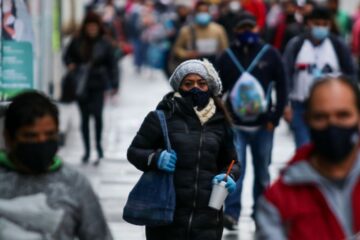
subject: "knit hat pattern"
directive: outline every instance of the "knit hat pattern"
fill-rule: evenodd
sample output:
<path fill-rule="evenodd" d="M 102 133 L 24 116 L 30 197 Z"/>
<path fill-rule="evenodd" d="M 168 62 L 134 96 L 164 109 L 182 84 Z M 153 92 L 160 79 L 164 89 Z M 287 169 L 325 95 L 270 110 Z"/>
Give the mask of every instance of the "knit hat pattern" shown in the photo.
<path fill-rule="evenodd" d="M 222 83 L 220 79 L 219 75 L 212 64 L 206 59 L 202 60 L 197 60 L 194 59 L 185 61 L 178 66 L 175 70 L 171 76 L 169 80 L 171 86 L 175 91 L 179 90 L 181 83 L 186 76 L 190 74 L 197 74 L 207 81 L 210 90 L 214 96 L 220 95 L 222 91 Z"/>

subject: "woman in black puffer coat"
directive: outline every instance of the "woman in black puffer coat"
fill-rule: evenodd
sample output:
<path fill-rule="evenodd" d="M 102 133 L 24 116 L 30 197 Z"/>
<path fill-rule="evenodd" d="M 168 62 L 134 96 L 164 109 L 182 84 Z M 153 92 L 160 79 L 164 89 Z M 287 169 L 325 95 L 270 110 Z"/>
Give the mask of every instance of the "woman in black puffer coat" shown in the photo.
<path fill-rule="evenodd" d="M 170 141 L 175 154 L 166 151 L 164 144 L 160 123 L 155 112 L 150 112 L 146 118 L 128 150 L 128 158 L 130 162 L 142 171 L 161 171 L 174 172 L 174 180 L 176 195 L 176 207 L 173 224 L 160 227 L 146 227 L 146 236 L 148 240 L 221 240 L 223 227 L 222 218 L 222 211 L 212 210 L 208 205 L 214 178 L 221 180 L 229 165 L 236 157 L 229 123 L 226 119 L 226 115 L 218 96 L 221 92 L 221 82 L 213 66 L 208 61 L 190 60 L 181 64 L 174 72 L 170 79 L 170 83 L 175 91 L 166 95 L 157 108 L 165 113 L 169 134 Z M 228 191 L 232 190 L 239 175 L 240 166 L 237 162 L 233 168 L 227 183 Z"/>
<path fill-rule="evenodd" d="M 104 103 L 105 90 L 112 90 L 112 92 L 116 92 L 118 88 L 118 63 L 114 53 L 114 49 L 110 41 L 105 37 L 105 33 L 100 16 L 90 11 L 86 16 L 81 27 L 80 34 L 72 39 L 64 55 L 64 61 L 69 71 L 73 71 L 78 76 L 85 74 L 84 66 L 89 66 L 86 83 L 84 89 L 84 93 L 77 101 L 80 109 L 81 117 L 81 131 L 85 149 L 85 153 L 82 159 L 83 163 L 88 163 L 91 151 L 89 123 L 90 117 L 94 117 L 95 123 L 96 149 L 97 147 L 98 158 L 95 163 L 98 164 L 103 157 L 103 149 L 101 145 L 103 124 L 102 116 Z M 78 78 L 75 80 L 80 81 Z"/>

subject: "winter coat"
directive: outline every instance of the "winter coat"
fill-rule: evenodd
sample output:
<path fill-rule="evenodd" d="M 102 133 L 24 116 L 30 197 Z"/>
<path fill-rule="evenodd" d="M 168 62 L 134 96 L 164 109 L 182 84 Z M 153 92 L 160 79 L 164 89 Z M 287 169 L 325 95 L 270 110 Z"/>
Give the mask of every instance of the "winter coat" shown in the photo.
<path fill-rule="evenodd" d="M 177 154 L 177 158 L 176 169 L 174 173 L 174 182 L 176 194 L 176 208 L 173 225 L 161 228 L 162 234 L 166 237 L 163 239 L 182 240 L 193 240 L 197 239 L 220 240 L 222 235 L 222 211 L 217 211 L 209 208 L 208 204 L 212 188 L 212 180 L 215 175 L 225 172 L 232 159 L 236 159 L 232 138 L 229 134 L 223 113 L 218 109 L 214 116 L 206 123 L 202 127 L 190 102 L 183 98 L 173 98 L 173 93 L 169 93 L 156 108 L 165 112 L 169 133 L 169 138 L 173 148 Z M 139 169 L 143 171 L 159 171 L 156 166 L 156 162 L 159 156 L 161 151 L 165 148 L 160 123 L 155 112 L 150 112 L 145 119 L 139 131 L 135 137 L 128 150 L 128 160 Z M 236 180 L 239 175 L 239 170 L 240 166 L 236 164 L 233 169 L 231 175 Z M 148 161 L 150 157 L 151 163 L 148 167 Z"/>
<path fill-rule="evenodd" d="M 64 62 L 67 66 L 70 64 L 75 64 L 77 67 L 81 65 L 90 63 L 91 65 L 89 73 L 89 77 L 87 83 L 86 89 L 91 92 L 103 92 L 107 89 L 118 89 L 118 66 L 117 60 L 114 49 L 110 42 L 103 38 L 99 38 L 93 43 L 92 52 L 85 54 L 89 56 L 85 56 L 82 53 L 84 46 L 84 40 L 80 37 L 75 37 L 70 43 L 64 55 Z"/>
<path fill-rule="evenodd" d="M 247 122 L 242 121 L 232 110 L 231 101 L 227 101 L 228 108 L 232 114 L 232 116 L 236 125 L 247 126 L 263 126 L 269 122 L 273 123 L 274 126 L 277 126 L 281 117 L 287 100 L 285 72 L 279 52 L 271 46 L 265 53 L 251 73 L 260 83 L 265 93 L 268 91 L 271 82 L 274 82 L 274 88 L 276 91 L 276 105 L 271 101 L 266 112 L 253 121 Z M 224 92 L 231 92 L 241 74 L 227 52 L 224 52 L 217 61 L 217 69 L 222 80 Z M 253 60 L 258 54 L 265 44 L 260 43 L 249 46 L 242 45 L 235 41 L 230 48 L 244 68 L 247 69 Z"/>
<path fill-rule="evenodd" d="M 257 214 L 258 232 L 257 239 L 276 240 L 315 240 L 320 239 L 325 240 L 358 239 L 355 235 L 360 233 L 360 160 L 358 155 L 357 160 L 348 176 L 342 181 L 337 182 L 326 178 L 319 174 L 309 163 L 310 156 L 313 154 L 313 146 L 305 146 L 299 150 L 294 158 L 275 183 L 265 192 L 263 197 L 259 200 Z"/>

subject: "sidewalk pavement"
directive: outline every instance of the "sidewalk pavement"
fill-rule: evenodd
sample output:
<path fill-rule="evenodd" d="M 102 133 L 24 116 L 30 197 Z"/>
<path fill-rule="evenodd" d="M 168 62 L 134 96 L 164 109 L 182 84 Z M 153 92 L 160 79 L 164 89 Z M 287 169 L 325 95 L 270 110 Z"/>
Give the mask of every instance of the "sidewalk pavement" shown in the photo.
<path fill-rule="evenodd" d="M 113 98 L 107 98 L 104 114 L 104 130 L 103 141 L 105 160 L 97 167 L 91 164 L 85 166 L 81 164 L 83 149 L 79 128 L 79 114 L 76 104 L 60 105 L 61 129 L 66 131 L 66 145 L 60 150 L 60 154 L 66 162 L 85 174 L 90 180 L 99 197 L 115 240 L 125 239 L 130 240 L 145 240 L 144 228 L 128 224 L 122 220 L 122 210 L 129 192 L 137 181 L 141 173 L 126 160 L 126 151 L 147 113 L 155 108 L 164 95 L 171 90 L 164 75 L 158 71 L 145 69 L 140 75 L 136 74 L 132 64 L 132 57 L 126 57 L 121 64 L 123 70 L 119 95 Z M 250 217 L 252 202 L 252 190 L 253 168 L 248 157 L 242 200 L 243 204 L 243 210 L 238 232 L 232 232 L 224 231 L 223 239 L 232 240 L 240 239 L 245 240 L 253 239 L 255 227 Z M 273 155 L 273 161 L 270 169 L 272 180 L 278 175 L 279 170 L 290 157 L 294 148 L 293 142 L 286 125 L 282 122 L 280 126 L 276 131 L 275 136 Z M 95 146 L 90 158 L 93 162 L 96 157 Z M 94 139 L 94 131 L 91 131 L 92 139 Z"/>

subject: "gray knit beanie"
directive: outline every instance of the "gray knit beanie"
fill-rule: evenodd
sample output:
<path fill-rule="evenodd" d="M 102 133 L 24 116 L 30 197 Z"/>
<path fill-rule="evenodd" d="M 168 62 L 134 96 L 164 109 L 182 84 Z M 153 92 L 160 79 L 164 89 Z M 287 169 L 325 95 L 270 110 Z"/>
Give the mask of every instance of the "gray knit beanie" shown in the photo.
<path fill-rule="evenodd" d="M 201 61 L 202 60 L 198 60 L 192 59 L 194 60 L 188 60 L 180 64 L 175 70 L 171 76 L 169 80 L 172 87 L 175 91 L 178 91 L 182 81 L 187 75 L 192 74 L 198 74 L 207 81 L 210 90 L 214 96 L 220 95 L 222 91 L 222 84 L 219 76 L 213 65 L 209 61 L 205 59 Z"/>

